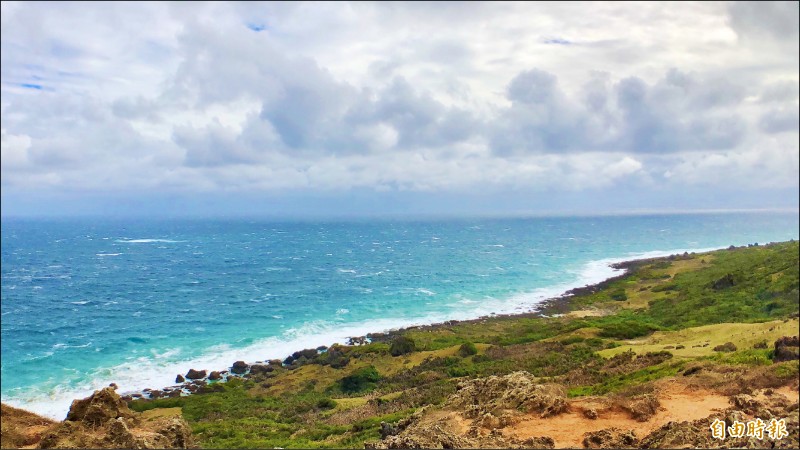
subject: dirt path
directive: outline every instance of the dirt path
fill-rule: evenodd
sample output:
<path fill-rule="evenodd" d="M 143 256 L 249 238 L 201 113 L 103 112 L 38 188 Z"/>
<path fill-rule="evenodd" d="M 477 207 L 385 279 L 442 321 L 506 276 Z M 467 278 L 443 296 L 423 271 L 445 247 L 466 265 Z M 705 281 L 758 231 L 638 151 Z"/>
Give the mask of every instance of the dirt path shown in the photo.
<path fill-rule="evenodd" d="M 505 428 L 502 432 L 507 436 L 522 439 L 537 436 L 549 436 L 554 439 L 556 448 L 582 448 L 583 437 L 584 433 L 614 427 L 624 430 L 633 430 L 639 438 L 643 437 L 659 427 L 671 421 L 690 421 L 703 418 L 713 413 L 730 407 L 728 397 L 704 390 L 692 391 L 680 385 L 667 385 L 658 394 L 661 406 L 656 415 L 646 422 L 640 422 L 633 419 L 625 412 L 618 409 L 603 409 L 603 405 L 598 400 L 588 399 L 571 401 L 571 412 L 544 419 L 534 415 L 525 416 L 518 424 Z M 590 408 L 595 409 L 599 416 L 595 419 L 585 418 L 583 411 Z"/>

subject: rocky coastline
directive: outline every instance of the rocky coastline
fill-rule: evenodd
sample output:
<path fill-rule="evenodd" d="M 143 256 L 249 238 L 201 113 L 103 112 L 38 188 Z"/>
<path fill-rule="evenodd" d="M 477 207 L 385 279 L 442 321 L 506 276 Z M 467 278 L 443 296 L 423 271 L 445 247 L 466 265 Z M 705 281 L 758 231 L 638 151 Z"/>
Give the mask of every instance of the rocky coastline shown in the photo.
<path fill-rule="evenodd" d="M 127 392 L 122 395 L 122 399 L 126 401 L 149 399 L 171 398 L 200 393 L 213 392 L 220 389 L 216 384 L 234 378 L 248 379 L 255 375 L 268 378 L 281 371 L 294 370 L 308 363 L 330 364 L 333 368 L 342 367 L 348 363 L 336 350 L 338 343 L 331 346 L 320 346 L 314 349 L 305 349 L 296 351 L 284 359 L 261 360 L 250 363 L 240 360 L 233 362 L 229 367 L 220 370 L 200 369 L 191 368 L 186 374 L 177 374 L 175 384 L 160 388 L 146 388 L 139 391 Z M 375 342 L 388 343 L 408 330 L 425 331 L 433 331 L 468 323 L 472 324 L 485 322 L 490 319 L 514 319 L 528 317 L 547 317 L 560 315 L 569 311 L 570 299 L 576 296 L 598 292 L 642 266 L 661 260 L 675 261 L 691 258 L 694 252 L 686 252 L 662 257 L 635 259 L 613 263 L 608 266 L 623 271 L 618 274 L 596 283 L 570 289 L 560 295 L 546 299 L 534 306 L 531 311 L 522 313 L 485 315 L 474 319 L 460 320 L 450 320 L 433 324 L 412 326 L 358 336 L 349 337 L 345 345 L 354 346 L 366 345 Z M 726 250 L 734 250 L 738 247 L 732 245 Z M 747 247 L 758 246 L 757 242 Z"/>

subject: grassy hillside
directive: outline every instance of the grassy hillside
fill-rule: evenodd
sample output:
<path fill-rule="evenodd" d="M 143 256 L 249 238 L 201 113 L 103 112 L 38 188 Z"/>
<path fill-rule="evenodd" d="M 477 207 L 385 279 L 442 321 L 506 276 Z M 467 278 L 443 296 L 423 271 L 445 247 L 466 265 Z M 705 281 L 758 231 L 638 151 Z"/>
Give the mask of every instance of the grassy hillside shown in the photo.
<path fill-rule="evenodd" d="M 738 374 L 736 383 L 746 384 L 755 378 L 775 385 L 798 376 L 798 361 L 772 363 L 772 343 L 781 336 L 798 334 L 798 242 L 783 243 L 650 260 L 634 264 L 627 275 L 608 283 L 598 292 L 583 292 L 569 299 L 566 313 L 558 317 L 511 316 L 411 329 L 383 336 L 363 346 L 335 346 L 318 355 L 308 354 L 292 364 L 242 379 L 208 385 L 202 394 L 176 398 L 131 402 L 132 409 L 140 411 L 180 407 L 202 447 L 363 447 L 365 441 L 379 440 L 380 422 L 396 422 L 423 406 L 441 404 L 454 390 L 459 380 L 524 370 L 541 379 L 562 384 L 571 397 L 630 392 L 655 380 L 694 372 L 699 368 L 720 367 Z"/>

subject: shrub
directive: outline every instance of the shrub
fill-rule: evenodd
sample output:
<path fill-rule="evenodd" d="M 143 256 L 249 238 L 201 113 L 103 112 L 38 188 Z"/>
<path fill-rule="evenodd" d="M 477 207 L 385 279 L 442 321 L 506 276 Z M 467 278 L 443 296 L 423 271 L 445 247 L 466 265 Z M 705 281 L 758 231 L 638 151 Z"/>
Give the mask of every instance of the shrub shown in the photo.
<path fill-rule="evenodd" d="M 722 352 L 733 352 L 737 350 L 737 347 L 731 342 L 727 342 L 724 344 L 713 347 L 713 351 Z"/>
<path fill-rule="evenodd" d="M 321 399 L 317 402 L 317 407 L 320 409 L 330 409 L 335 408 L 337 404 L 333 399 L 326 397 Z"/>
<path fill-rule="evenodd" d="M 649 324 L 631 320 L 622 320 L 624 321 L 614 322 L 603 325 L 599 336 L 608 338 L 623 339 L 630 339 L 646 335 L 657 329 L 657 328 Z"/>
<path fill-rule="evenodd" d="M 576 343 L 582 342 L 586 339 L 585 338 L 580 336 L 570 336 L 560 341 L 563 345 L 568 345 Z"/>
<path fill-rule="evenodd" d="M 374 366 L 369 366 L 358 369 L 349 375 L 340 380 L 340 385 L 343 392 L 352 393 L 363 391 L 369 389 L 374 388 L 374 383 L 380 380 L 382 378 Z"/>
<path fill-rule="evenodd" d="M 461 345 L 458 350 L 458 356 L 465 357 L 477 354 L 477 348 L 472 342 L 468 342 Z"/>
<path fill-rule="evenodd" d="M 389 351 L 392 356 L 399 356 L 407 354 L 412 352 L 416 350 L 416 346 L 414 340 L 409 337 L 405 336 L 399 336 L 392 341 Z"/>
<path fill-rule="evenodd" d="M 615 291 L 613 291 L 610 295 L 611 299 L 618 301 L 623 301 L 627 300 L 627 296 L 624 289 L 619 289 Z"/>

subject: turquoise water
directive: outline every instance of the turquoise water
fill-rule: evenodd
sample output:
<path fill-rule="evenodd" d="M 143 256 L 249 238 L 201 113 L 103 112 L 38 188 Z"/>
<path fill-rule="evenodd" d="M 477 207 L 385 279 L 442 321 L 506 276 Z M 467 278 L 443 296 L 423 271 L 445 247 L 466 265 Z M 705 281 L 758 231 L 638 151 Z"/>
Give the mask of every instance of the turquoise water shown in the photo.
<path fill-rule="evenodd" d="M 176 375 L 192 368 L 223 369 L 238 359 L 252 361 L 283 357 L 295 350 L 343 341 L 346 337 L 408 325 L 477 317 L 485 314 L 529 311 L 540 301 L 573 287 L 599 281 L 614 273 L 607 265 L 611 260 L 798 238 L 798 213 L 723 214 L 439 220 L 375 220 L 328 222 L 288 222 L 233 220 L 126 221 L 2 219 L 2 401 L 62 419 L 72 399 L 115 381 L 123 391 L 171 385 Z"/>

